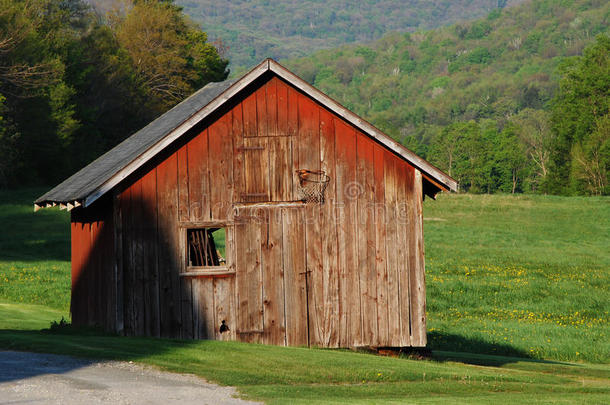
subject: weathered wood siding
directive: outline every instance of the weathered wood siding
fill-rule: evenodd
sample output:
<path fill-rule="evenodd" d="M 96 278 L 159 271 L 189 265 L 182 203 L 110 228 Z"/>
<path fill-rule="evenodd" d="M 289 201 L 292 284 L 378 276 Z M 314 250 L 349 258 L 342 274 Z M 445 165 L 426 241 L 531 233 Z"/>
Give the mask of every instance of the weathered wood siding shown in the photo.
<path fill-rule="evenodd" d="M 116 330 L 117 318 L 117 306 L 116 273 L 114 267 L 114 235 L 112 201 L 106 197 L 99 200 L 87 210 L 75 209 L 71 211 L 71 305 L 72 321 L 74 325 L 95 326 L 102 327 L 107 330 Z"/>
<path fill-rule="evenodd" d="M 424 266 L 422 218 L 422 180 L 419 171 L 328 110 L 276 77 L 268 77 L 212 121 L 189 133 L 181 143 L 126 181 L 114 198 L 114 216 L 116 225 L 110 233 L 119 261 L 95 265 L 109 272 L 114 268 L 118 275 L 107 281 L 118 285 L 116 328 L 127 334 L 191 338 L 230 339 L 285 345 L 311 345 L 328 347 L 371 346 L 422 346 L 426 345 Z M 185 230 L 188 226 L 224 223 L 227 229 L 227 274 L 195 277 L 180 275 L 186 270 Z M 324 170 L 331 178 L 323 205 L 299 205 L 297 169 Z M 83 259 L 92 248 L 76 246 L 72 272 L 76 279 L 83 271 Z M 83 313 L 73 306 L 74 317 L 90 320 L 96 304 Z M 230 329 L 222 334 L 218 331 L 223 319 Z M 73 222 L 73 240 L 82 233 Z"/>

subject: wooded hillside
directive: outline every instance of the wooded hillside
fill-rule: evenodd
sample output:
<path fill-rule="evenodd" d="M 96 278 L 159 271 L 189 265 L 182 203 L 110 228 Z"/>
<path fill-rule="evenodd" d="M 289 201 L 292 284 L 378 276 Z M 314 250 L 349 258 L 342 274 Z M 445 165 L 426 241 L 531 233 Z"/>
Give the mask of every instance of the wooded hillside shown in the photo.
<path fill-rule="evenodd" d="M 519 4 L 524 0 L 370 0 L 358 1 L 336 0 L 296 0 L 280 1 L 258 0 L 177 0 L 176 3 L 184 7 L 184 11 L 200 24 L 209 34 L 212 40 L 221 40 L 227 47 L 227 54 L 231 62 L 232 70 L 243 70 L 251 67 L 265 58 L 291 58 L 308 55 L 317 50 L 332 48 L 351 43 L 375 40 L 392 31 L 409 31 L 439 27 L 463 20 L 468 20 L 483 16 L 494 9 Z M 100 3 L 105 0 L 93 0 Z"/>
<path fill-rule="evenodd" d="M 352 45 L 333 50 L 319 51 L 311 56 L 286 62 L 287 66 L 325 92 L 457 178 L 463 189 L 475 192 L 526 191 L 559 193 L 602 194 L 609 192 L 610 149 L 608 115 L 610 76 L 608 64 L 609 40 L 607 35 L 610 12 L 610 3 L 600 0 L 540 0 L 492 12 L 485 18 L 440 29 L 413 33 L 393 33 L 370 45 Z"/>

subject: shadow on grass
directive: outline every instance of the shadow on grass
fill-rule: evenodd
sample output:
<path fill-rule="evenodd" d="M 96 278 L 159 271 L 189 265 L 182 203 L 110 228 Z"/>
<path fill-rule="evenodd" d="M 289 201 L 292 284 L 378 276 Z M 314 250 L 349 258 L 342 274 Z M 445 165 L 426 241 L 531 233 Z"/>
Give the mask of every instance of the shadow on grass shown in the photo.
<path fill-rule="evenodd" d="M 463 352 L 492 355 L 513 357 L 526 358 L 532 358 L 530 354 L 507 343 L 493 343 L 480 339 L 460 335 L 437 331 L 433 331 L 427 333 L 428 341 L 428 348 L 432 350 L 438 350 L 456 352 Z"/>
<path fill-rule="evenodd" d="M 551 364 L 563 364 L 568 365 L 571 363 L 566 363 L 554 361 L 535 359 L 528 353 L 509 344 L 501 343 L 502 344 L 492 343 L 479 339 L 453 334 L 434 331 L 428 333 L 428 348 L 431 352 L 430 357 L 433 360 L 442 362 L 447 361 L 460 362 L 466 364 L 482 366 L 495 366 L 499 367 L 506 364 L 520 362 L 524 361 L 531 362 Z"/>

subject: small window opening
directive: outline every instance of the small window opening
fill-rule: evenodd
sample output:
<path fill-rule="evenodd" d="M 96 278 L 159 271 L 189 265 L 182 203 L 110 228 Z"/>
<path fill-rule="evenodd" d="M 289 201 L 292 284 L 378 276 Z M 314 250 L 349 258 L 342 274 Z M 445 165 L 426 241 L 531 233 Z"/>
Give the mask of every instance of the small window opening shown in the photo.
<path fill-rule="evenodd" d="M 225 254 L 226 236 L 226 228 L 197 228 L 197 229 L 187 229 L 188 253 L 188 267 L 203 267 L 226 266 Z"/>

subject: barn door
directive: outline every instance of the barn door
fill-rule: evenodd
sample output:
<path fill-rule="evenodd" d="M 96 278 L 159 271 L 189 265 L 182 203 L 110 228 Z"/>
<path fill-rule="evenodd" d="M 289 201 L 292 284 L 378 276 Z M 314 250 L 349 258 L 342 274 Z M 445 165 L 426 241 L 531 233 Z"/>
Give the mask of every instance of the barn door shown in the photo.
<path fill-rule="evenodd" d="M 293 181 L 296 166 L 293 168 L 292 147 L 292 137 L 286 136 L 275 136 L 273 137 L 244 137 L 240 139 L 241 144 L 237 146 L 235 153 L 237 161 L 234 170 L 235 182 L 238 201 L 246 203 L 251 202 L 267 202 L 271 201 L 278 202 L 295 201 L 295 195 Z"/>
<path fill-rule="evenodd" d="M 238 309 L 238 340 L 280 345 L 299 346 L 308 345 L 309 337 L 308 323 L 307 290 L 308 284 L 305 259 L 304 220 L 303 208 L 294 207 L 245 207 L 235 208 L 235 262 Z"/>

